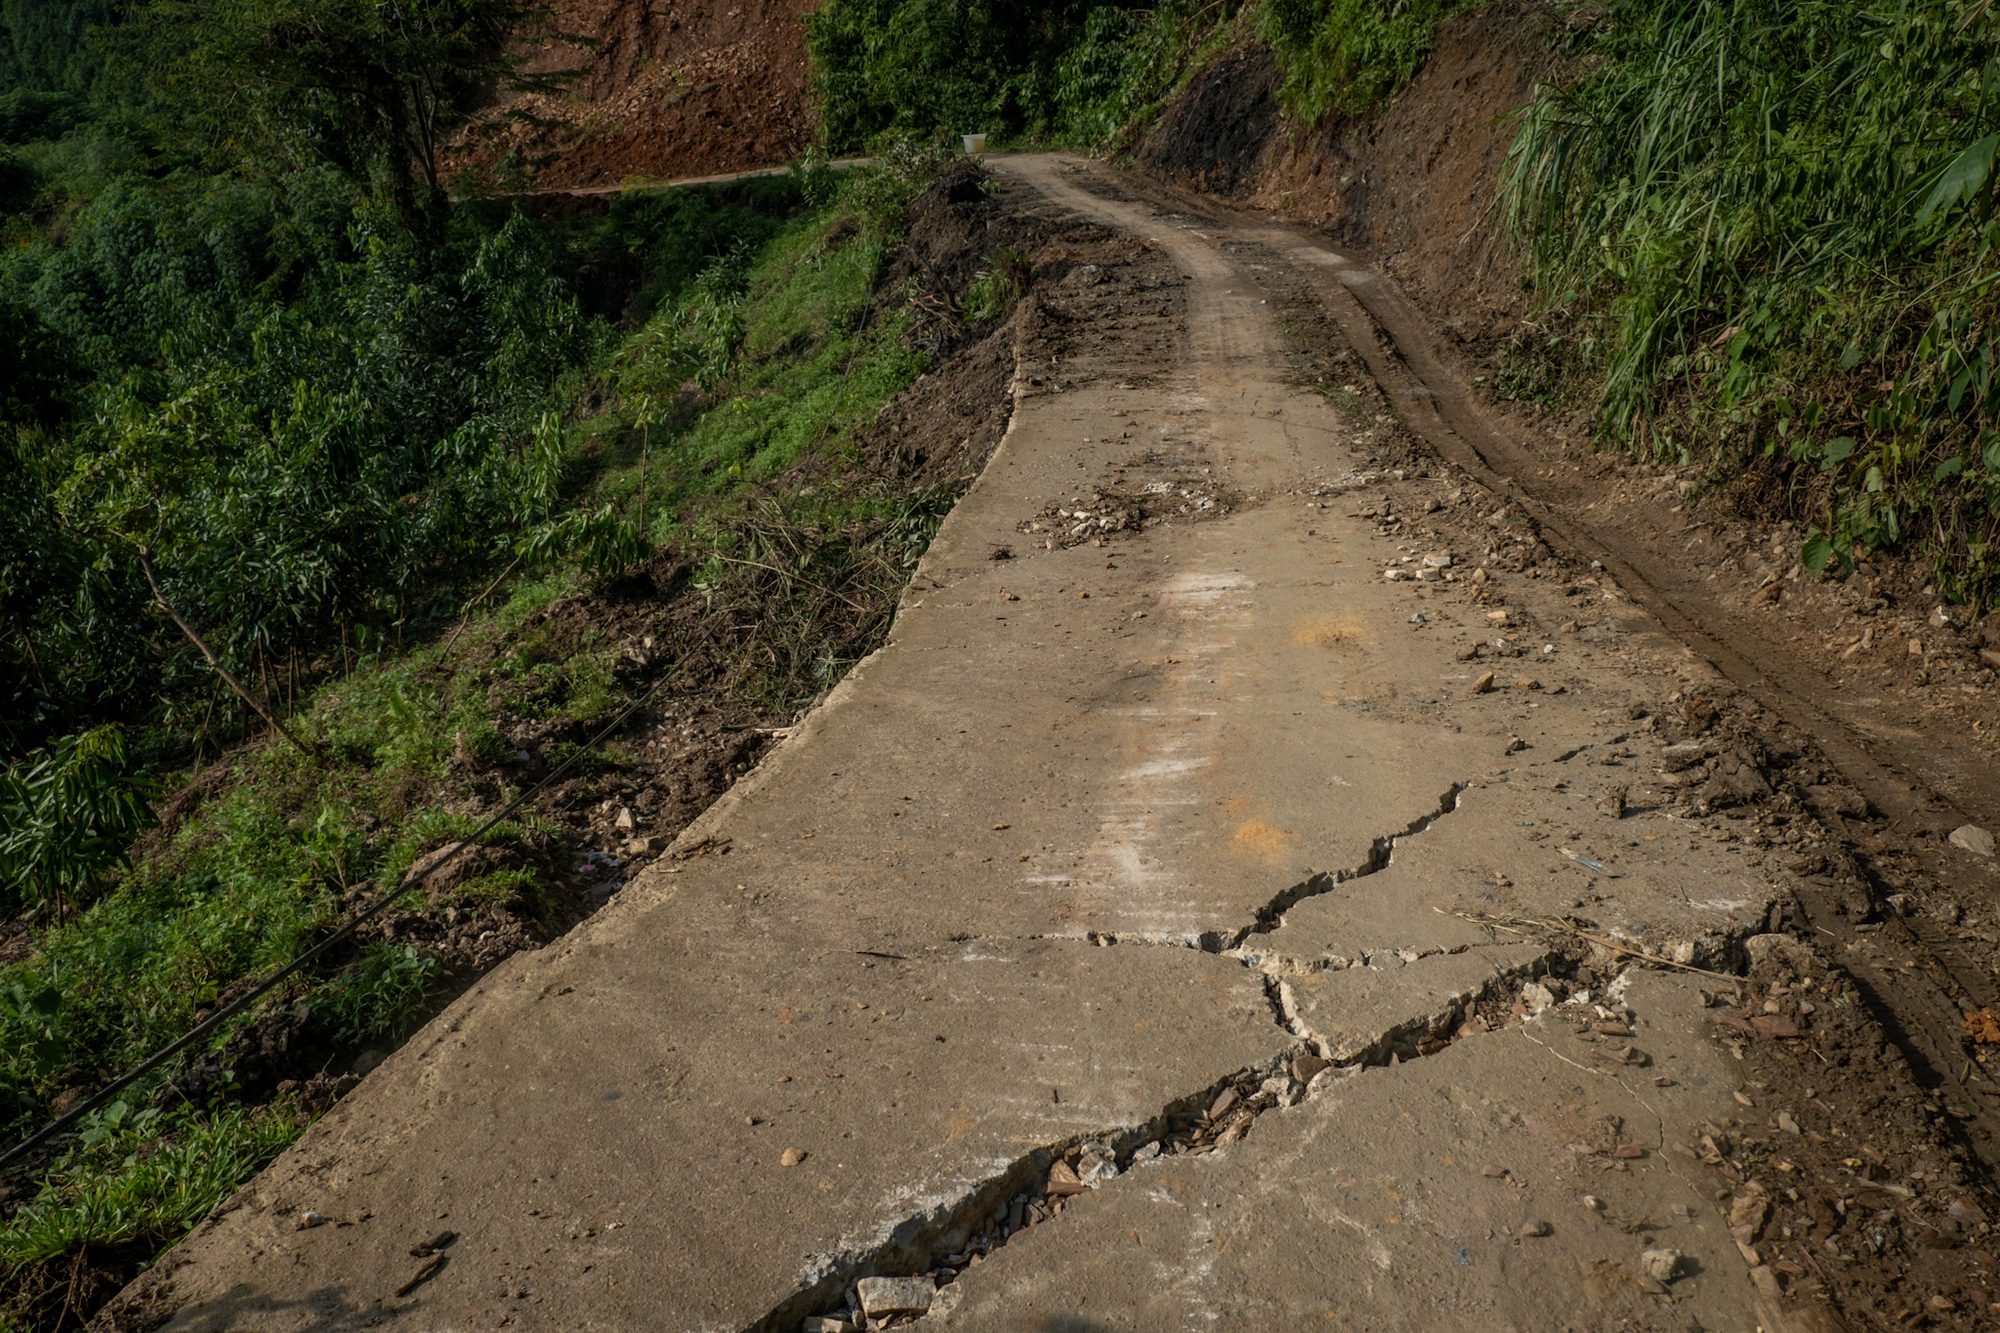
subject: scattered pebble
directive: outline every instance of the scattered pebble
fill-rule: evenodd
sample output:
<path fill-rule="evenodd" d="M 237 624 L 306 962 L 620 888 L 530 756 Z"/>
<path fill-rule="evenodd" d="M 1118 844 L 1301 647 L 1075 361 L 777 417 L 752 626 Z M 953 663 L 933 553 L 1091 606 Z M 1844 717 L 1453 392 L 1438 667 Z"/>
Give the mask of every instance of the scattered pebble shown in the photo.
<path fill-rule="evenodd" d="M 1664 1249 L 1648 1249 L 1641 1254 L 1639 1263 L 1641 1274 L 1660 1283 L 1669 1283 L 1677 1276 L 1684 1257 L 1678 1250 Z"/>
<path fill-rule="evenodd" d="M 1948 839 L 1953 845 L 1972 854 L 1985 858 L 1992 858 L 1994 851 L 1994 837 L 1990 832 L 1980 827 L 1968 824 L 1959 827 L 1951 832 Z"/>
<path fill-rule="evenodd" d="M 786 1148 L 781 1155 L 780 1162 L 783 1167 L 794 1167 L 804 1162 L 808 1155 L 805 1151 L 797 1148 Z"/>
<path fill-rule="evenodd" d="M 855 1284 L 864 1313 L 872 1319 L 904 1314 L 920 1314 L 929 1310 L 936 1296 L 935 1283 L 927 1276 L 910 1277 L 866 1277 Z"/>

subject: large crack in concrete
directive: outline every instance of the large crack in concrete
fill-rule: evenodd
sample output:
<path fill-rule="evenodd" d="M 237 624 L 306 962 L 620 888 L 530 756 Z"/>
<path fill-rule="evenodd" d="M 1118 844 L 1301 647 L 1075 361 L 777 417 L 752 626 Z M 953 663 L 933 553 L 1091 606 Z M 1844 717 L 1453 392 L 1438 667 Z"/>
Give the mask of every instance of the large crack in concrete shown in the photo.
<path fill-rule="evenodd" d="M 1145 1119 L 1038 1145 L 984 1177 L 923 1198 L 919 1207 L 835 1253 L 815 1256 L 796 1293 L 750 1326 L 745 1333 L 787 1333 L 813 1314 L 827 1319 L 857 1308 L 856 1283 L 871 1276 L 950 1275 L 938 1298 L 948 1309 L 950 1282 L 1027 1228 L 1060 1216 L 1068 1198 L 1060 1188 L 1097 1188 L 1158 1157 L 1223 1150 L 1246 1136 L 1264 1111 L 1295 1106 L 1366 1067 L 1397 1064 L 1441 1051 L 1459 1036 L 1474 1005 L 1504 986 L 1545 971 L 1552 953 L 1544 951 L 1485 969 L 1485 974 L 1426 1002 L 1421 1012 L 1384 1023 L 1363 1038 L 1316 1032 L 1287 977 L 1264 969 L 1264 957 L 1239 949 L 1243 940 L 1275 929 L 1296 903 L 1387 869 L 1401 840 L 1418 835 L 1455 810 L 1467 784 L 1454 781 L 1431 809 L 1394 831 L 1371 839 L 1366 856 L 1355 867 L 1313 875 L 1272 897 L 1250 925 L 1201 943 L 1144 938 L 1126 942 L 1187 949 L 1233 957 L 1247 969 L 1262 972 L 1273 1023 L 1294 1040 L 1286 1051 L 1171 1101 Z M 1113 948 L 1121 942 L 1108 934 L 1096 933 L 1072 942 Z M 1070 1181 L 1054 1182 L 1054 1173 L 1074 1162 L 1083 1164 Z"/>
<path fill-rule="evenodd" d="M 1058 1189 L 1091 1192 L 1158 1158 L 1220 1151 L 1248 1136 L 1263 1112 L 1297 1106 L 1367 1067 L 1396 1065 L 1441 1051 L 1459 1037 L 1474 1004 L 1515 981 L 1541 974 L 1552 955 L 1545 951 L 1498 967 L 1427 1005 L 1424 1012 L 1386 1024 L 1365 1040 L 1330 1040 L 1313 1030 L 1282 977 L 1265 977 L 1275 1023 L 1294 1038 L 1297 1045 L 1259 1064 L 1248 1066 L 1166 1104 L 1146 1119 L 1039 1145 L 989 1175 L 945 1196 L 933 1195 L 919 1208 L 836 1254 L 816 1256 L 799 1290 L 743 1333 L 789 1333 L 812 1314 L 827 1318 L 855 1307 L 854 1285 L 869 1276 L 957 1275 L 982 1262 L 1023 1230 L 1061 1216 L 1070 1199 Z M 1083 1166 L 1058 1185 L 1053 1173 L 1075 1161 Z M 951 1305 L 949 1280 L 937 1296 L 942 1309 Z M 1433 813 L 1398 836 L 1407 836 L 1438 816 Z"/>

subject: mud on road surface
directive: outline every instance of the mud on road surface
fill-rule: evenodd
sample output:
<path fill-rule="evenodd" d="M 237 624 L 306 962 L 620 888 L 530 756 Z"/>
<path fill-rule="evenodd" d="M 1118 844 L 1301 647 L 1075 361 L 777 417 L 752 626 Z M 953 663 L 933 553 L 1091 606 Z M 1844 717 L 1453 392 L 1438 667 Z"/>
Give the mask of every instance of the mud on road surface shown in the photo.
<path fill-rule="evenodd" d="M 115 1327 L 247 1328 L 656 1326 L 695 1329 L 1310 1327 L 1668 1329 L 1981 1327 L 1993 1298 L 1985 1088 L 1971 986 L 1917 948 L 1939 918 L 1886 916 L 1854 830 L 1869 801 L 1811 726 L 1698 654 L 1632 567 L 1582 545 L 1536 497 L 1493 485 L 1490 462 L 1431 436 L 1405 346 L 1340 305 L 1348 263 L 1306 239 L 1183 210 L 1067 158 L 999 163 L 1018 205 L 1050 220 L 1040 262 L 1063 269 L 1018 323 L 1006 437 L 919 566 L 890 640 L 680 837 L 671 853 L 560 942 L 502 965 L 393 1057 L 104 1317 Z"/>

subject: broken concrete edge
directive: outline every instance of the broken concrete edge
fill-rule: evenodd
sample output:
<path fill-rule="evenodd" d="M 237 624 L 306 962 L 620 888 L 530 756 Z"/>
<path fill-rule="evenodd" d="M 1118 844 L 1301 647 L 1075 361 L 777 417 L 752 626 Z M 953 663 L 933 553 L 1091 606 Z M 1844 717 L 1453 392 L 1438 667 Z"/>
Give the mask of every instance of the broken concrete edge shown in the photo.
<path fill-rule="evenodd" d="M 1255 936 L 1271 934 L 1283 926 L 1285 914 L 1298 904 L 1389 867 L 1398 841 L 1423 833 L 1443 817 L 1457 810 L 1460 797 L 1470 783 L 1455 780 L 1434 809 L 1417 817 L 1400 830 L 1372 838 L 1367 856 L 1355 867 L 1312 873 L 1278 893 L 1256 911 L 1250 924 L 1230 931 L 1209 930 L 1190 935 L 1177 935 L 1089 930 L 1077 935 L 1049 934 L 1032 937 L 1059 940 L 1075 940 L 1102 946 L 1130 943 L 1164 947 L 1184 947 L 1215 955 L 1234 957 L 1256 969 L 1262 955 L 1241 952 L 1246 941 Z M 1313 965 L 1300 970 L 1320 970 Z"/>
<path fill-rule="evenodd" d="M 1524 962 L 1496 967 L 1491 975 L 1444 997 L 1429 1013 L 1408 1018 L 1366 1040 L 1355 1038 L 1336 1044 L 1313 1032 L 1299 1014 L 1296 999 L 1285 977 L 1266 977 L 1266 987 L 1283 1016 L 1283 1027 L 1337 1069 L 1351 1071 L 1370 1066 L 1386 1065 L 1402 1056 L 1397 1047 L 1415 1046 L 1420 1057 L 1427 1040 L 1447 1045 L 1462 1029 L 1474 1004 L 1519 981 L 1524 983 L 1545 974 L 1560 951 L 1549 947 Z"/>
<path fill-rule="evenodd" d="M 1167 1138 L 1175 1124 L 1199 1121 L 1226 1089 L 1257 1084 L 1286 1072 L 1298 1049 L 1290 1048 L 1253 1065 L 1243 1067 L 1194 1092 L 1177 1097 L 1143 1121 L 1113 1128 L 1081 1132 L 1032 1148 L 983 1180 L 967 1183 L 957 1195 L 886 1225 L 862 1248 L 813 1257 L 796 1291 L 745 1329 L 745 1333 L 796 1333 L 803 1320 L 841 1307 L 855 1284 L 868 1277 L 916 1277 L 932 1269 L 935 1256 L 963 1250 L 993 1215 L 1021 1192 L 1045 1192 L 1052 1169 L 1071 1152 L 1093 1144 L 1108 1147 L 1121 1164 L 1121 1174 L 1130 1168 L 1136 1151 Z"/>
<path fill-rule="evenodd" d="M 759 763 L 681 831 L 668 847 L 656 873 L 672 873 L 665 863 L 688 855 L 704 843 L 714 841 L 743 804 L 782 773 L 791 756 L 811 750 L 810 742 L 828 725 L 832 715 L 847 703 L 892 641 L 886 639 L 883 645 L 860 660 L 797 719 L 781 742 L 768 748 Z M 961 502 L 984 484 L 994 465 L 1006 456 L 1019 419 L 1019 406 L 1026 392 L 1027 379 L 1022 368 L 1022 329 L 1034 307 L 1033 295 L 1021 299 L 1011 316 L 1014 369 L 1008 396 L 1008 421 L 990 459 L 959 498 Z M 955 543 L 957 503 L 953 504 L 906 584 L 896 612 L 899 617 L 906 608 L 910 591 L 920 579 L 932 579 L 938 565 L 948 560 Z M 634 883 L 642 883 L 654 877 L 648 873 Z"/>

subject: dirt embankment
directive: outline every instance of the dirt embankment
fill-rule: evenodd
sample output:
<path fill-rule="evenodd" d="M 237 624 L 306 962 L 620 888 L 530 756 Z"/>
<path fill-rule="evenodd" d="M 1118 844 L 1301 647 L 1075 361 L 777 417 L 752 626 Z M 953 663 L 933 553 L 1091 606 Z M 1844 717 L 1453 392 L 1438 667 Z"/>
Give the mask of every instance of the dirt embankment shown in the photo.
<path fill-rule="evenodd" d="M 451 153 L 451 171 L 469 170 L 495 189 L 612 187 L 631 179 L 676 179 L 767 167 L 798 157 L 814 138 L 817 121 L 808 106 L 802 19 L 815 5 L 807 0 L 555 0 L 555 28 L 566 37 L 544 40 L 529 66 L 537 74 L 576 68 L 583 72 L 565 95 L 507 95 L 481 110 Z"/>

